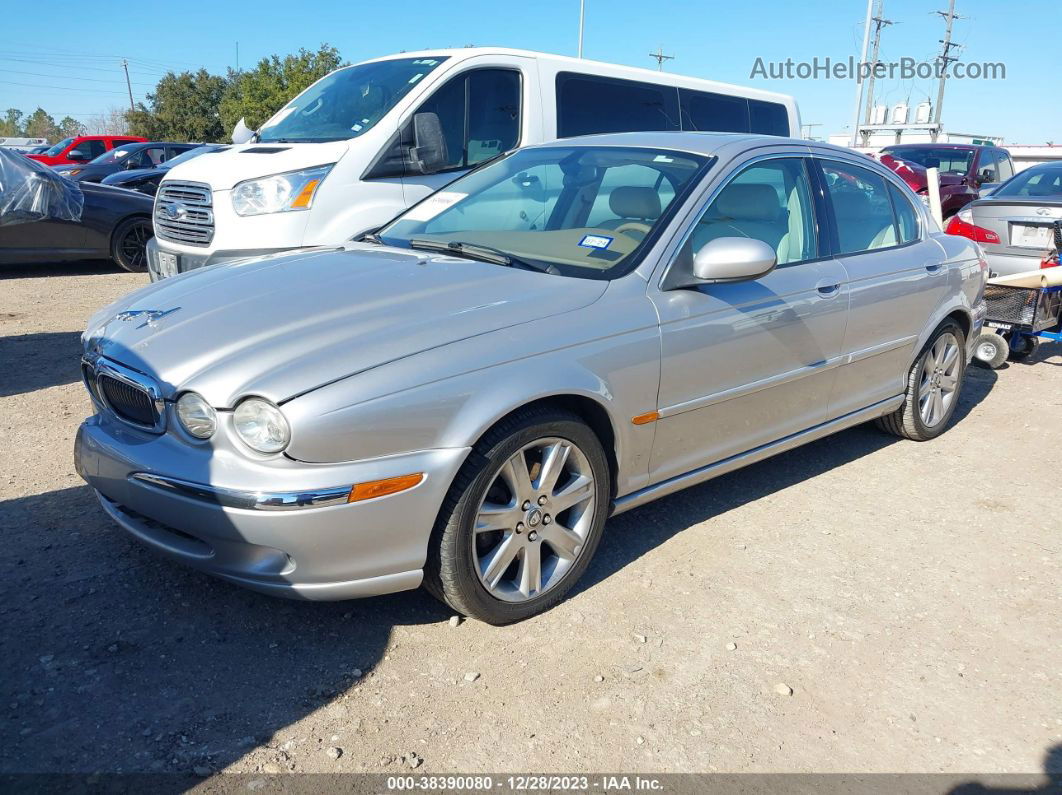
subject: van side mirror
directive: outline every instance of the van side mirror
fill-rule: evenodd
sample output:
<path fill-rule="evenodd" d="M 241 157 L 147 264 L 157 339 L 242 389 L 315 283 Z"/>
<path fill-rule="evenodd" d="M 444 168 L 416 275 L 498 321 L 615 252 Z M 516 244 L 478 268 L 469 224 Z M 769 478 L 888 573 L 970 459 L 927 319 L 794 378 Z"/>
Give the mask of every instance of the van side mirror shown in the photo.
<path fill-rule="evenodd" d="M 433 112 L 422 112 L 414 115 L 413 120 L 414 142 L 409 154 L 413 168 L 421 174 L 427 175 L 439 172 L 449 164 L 449 155 L 446 141 L 438 115 Z"/>

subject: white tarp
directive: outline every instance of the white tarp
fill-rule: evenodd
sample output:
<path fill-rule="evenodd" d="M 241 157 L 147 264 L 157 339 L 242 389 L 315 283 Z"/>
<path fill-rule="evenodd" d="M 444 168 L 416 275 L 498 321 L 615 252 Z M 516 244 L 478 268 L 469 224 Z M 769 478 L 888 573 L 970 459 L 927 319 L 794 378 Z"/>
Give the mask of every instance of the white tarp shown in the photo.
<path fill-rule="evenodd" d="M 84 202 L 83 193 L 76 183 L 61 177 L 50 167 L 9 149 L 0 148 L 0 226 L 39 221 L 44 219 L 80 221 Z"/>

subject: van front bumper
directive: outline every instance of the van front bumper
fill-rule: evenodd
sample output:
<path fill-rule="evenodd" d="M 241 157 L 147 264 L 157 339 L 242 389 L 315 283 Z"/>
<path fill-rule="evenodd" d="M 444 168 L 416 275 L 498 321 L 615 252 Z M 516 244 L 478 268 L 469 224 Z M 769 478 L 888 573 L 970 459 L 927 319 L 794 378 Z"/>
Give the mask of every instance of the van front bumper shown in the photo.
<path fill-rule="evenodd" d="M 221 250 L 200 254 L 193 254 L 182 251 L 171 250 L 160 245 L 156 238 L 151 238 L 146 245 L 148 272 L 152 282 L 210 265 L 269 255 L 291 250 L 290 248 L 274 248 L 235 250 Z M 164 257 L 159 254 L 163 254 L 173 257 L 172 261 L 163 262 Z"/>
<path fill-rule="evenodd" d="M 181 443 L 165 434 L 147 443 L 98 415 L 80 425 L 75 444 L 76 470 L 94 489 L 104 510 L 119 526 L 163 556 L 221 578 L 265 593 L 297 599 L 334 600 L 369 596 L 416 588 L 421 584 L 429 537 L 446 492 L 469 450 L 465 448 L 435 449 L 351 463 L 291 465 L 302 471 L 274 473 L 272 480 L 261 478 L 262 468 L 248 460 L 249 473 L 233 473 L 223 466 L 215 478 L 192 456 L 176 456 L 173 446 Z M 404 492 L 348 504 L 342 494 L 353 485 L 418 472 L 425 473 L 422 482 Z M 247 474 L 254 474 L 255 489 L 229 484 L 247 480 Z M 308 473 L 321 487 L 306 487 Z M 181 471 L 181 461 L 188 461 L 188 471 Z"/>

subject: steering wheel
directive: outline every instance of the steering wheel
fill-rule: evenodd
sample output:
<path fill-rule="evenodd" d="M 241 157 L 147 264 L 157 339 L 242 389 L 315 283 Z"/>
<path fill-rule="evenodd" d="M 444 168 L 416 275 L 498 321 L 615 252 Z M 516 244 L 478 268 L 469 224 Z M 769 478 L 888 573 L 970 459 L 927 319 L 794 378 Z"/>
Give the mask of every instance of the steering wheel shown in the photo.
<path fill-rule="evenodd" d="M 629 221 L 621 224 L 613 230 L 616 234 L 628 231 L 637 231 L 646 235 L 650 233 L 651 229 L 650 225 L 640 222 Z"/>

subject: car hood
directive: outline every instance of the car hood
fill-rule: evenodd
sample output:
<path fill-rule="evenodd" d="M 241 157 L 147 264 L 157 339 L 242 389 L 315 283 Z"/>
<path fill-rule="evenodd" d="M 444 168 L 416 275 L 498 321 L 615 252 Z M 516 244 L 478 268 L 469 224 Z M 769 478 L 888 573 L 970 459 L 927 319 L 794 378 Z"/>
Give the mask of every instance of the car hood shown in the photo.
<path fill-rule="evenodd" d="M 102 355 L 158 378 L 168 398 L 183 390 L 195 390 L 218 408 L 229 408 L 245 394 L 260 395 L 279 403 L 318 387 L 402 358 L 481 334 L 582 308 L 600 298 L 608 282 L 548 275 L 493 264 L 362 244 L 336 249 L 318 249 L 208 267 L 156 283 L 127 296 L 93 316 L 84 338 L 87 353 Z"/>
<path fill-rule="evenodd" d="M 348 144 L 345 140 L 325 143 L 267 143 L 232 146 L 224 150 L 205 154 L 171 168 L 163 179 L 167 180 L 206 182 L 215 190 L 225 190 L 244 180 L 293 171 L 337 162 L 347 150 Z"/>

